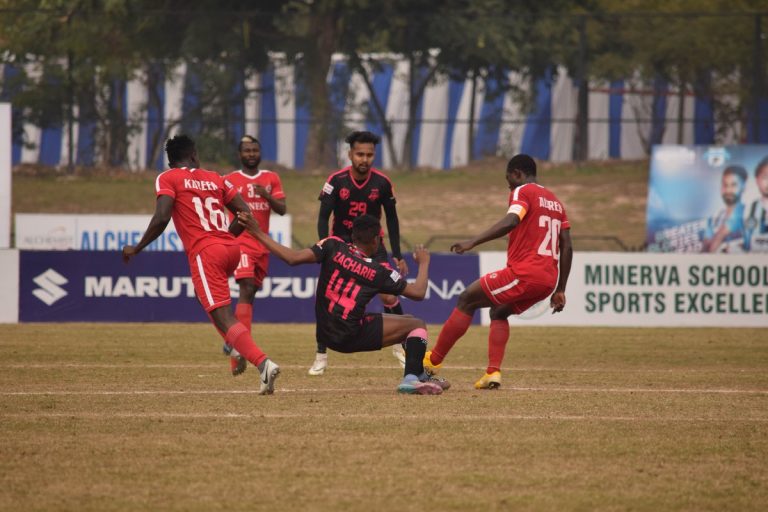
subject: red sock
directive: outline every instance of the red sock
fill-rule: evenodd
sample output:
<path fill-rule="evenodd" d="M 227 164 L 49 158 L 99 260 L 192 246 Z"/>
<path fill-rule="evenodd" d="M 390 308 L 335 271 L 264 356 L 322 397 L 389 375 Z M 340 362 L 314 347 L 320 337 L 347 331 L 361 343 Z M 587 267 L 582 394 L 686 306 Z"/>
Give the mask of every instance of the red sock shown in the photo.
<path fill-rule="evenodd" d="M 246 303 L 237 303 L 235 310 L 235 316 L 239 322 L 245 326 L 250 333 L 251 330 L 252 322 L 253 308 L 252 304 Z"/>
<path fill-rule="evenodd" d="M 488 342 L 488 365 L 486 373 L 490 374 L 500 370 L 509 336 L 509 322 L 505 319 L 503 320 L 491 320 Z"/>
<path fill-rule="evenodd" d="M 244 325 L 239 322 L 230 327 L 226 334 L 225 340 L 232 346 L 246 359 L 254 365 L 258 365 L 267 358 L 266 354 L 256 345 L 249 332 Z"/>
<path fill-rule="evenodd" d="M 455 307 L 451 314 L 445 323 L 438 337 L 436 345 L 432 348 L 430 360 L 434 364 L 440 364 L 459 338 L 464 335 L 471 324 L 472 320 L 472 316 L 464 313 Z"/>

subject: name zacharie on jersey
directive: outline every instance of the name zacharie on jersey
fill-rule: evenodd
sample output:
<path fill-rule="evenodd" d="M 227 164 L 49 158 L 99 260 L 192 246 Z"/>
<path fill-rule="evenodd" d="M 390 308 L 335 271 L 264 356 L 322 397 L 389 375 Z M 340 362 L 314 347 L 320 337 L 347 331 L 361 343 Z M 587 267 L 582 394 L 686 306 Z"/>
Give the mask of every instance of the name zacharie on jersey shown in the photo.
<path fill-rule="evenodd" d="M 375 270 L 365 265 L 351 257 L 346 256 L 342 253 L 338 253 L 333 256 L 333 261 L 342 267 L 366 279 L 373 280 L 376 274 Z"/>

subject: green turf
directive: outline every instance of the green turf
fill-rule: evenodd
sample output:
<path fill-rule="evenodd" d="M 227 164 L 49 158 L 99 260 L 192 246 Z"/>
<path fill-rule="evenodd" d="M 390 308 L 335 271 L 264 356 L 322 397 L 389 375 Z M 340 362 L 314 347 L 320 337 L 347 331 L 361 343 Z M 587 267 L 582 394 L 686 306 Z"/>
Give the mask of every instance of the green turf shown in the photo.
<path fill-rule="evenodd" d="M 259 396 L 254 368 L 233 379 L 213 328 L 204 324 L 75 324 L 0 324 L 0 510 L 88 511 L 183 510 L 400 510 L 508 510 L 761 511 L 768 502 L 768 345 L 761 329 L 694 329 L 512 328 L 500 391 L 476 391 L 471 385 L 484 371 L 487 328 L 473 326 L 448 357 L 442 372 L 454 385 L 440 397 L 400 396 L 394 392 L 401 371 L 389 351 L 352 355 L 330 354 L 330 368 L 322 378 L 306 375 L 314 350 L 312 325 L 254 324 L 254 336 L 283 368 L 274 396 Z M 429 326 L 434 341 L 440 326 Z"/>

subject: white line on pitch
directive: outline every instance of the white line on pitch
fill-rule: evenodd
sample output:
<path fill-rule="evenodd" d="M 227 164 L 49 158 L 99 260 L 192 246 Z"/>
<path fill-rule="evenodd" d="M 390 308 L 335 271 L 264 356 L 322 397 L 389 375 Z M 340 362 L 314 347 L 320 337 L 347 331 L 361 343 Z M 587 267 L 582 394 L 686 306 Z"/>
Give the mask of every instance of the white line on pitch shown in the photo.
<path fill-rule="evenodd" d="M 503 370 L 507 372 L 550 372 L 573 373 L 683 373 L 764 373 L 764 369 L 758 368 L 667 368 L 661 369 L 655 368 L 579 368 L 557 367 L 511 367 Z M 23 369 L 46 370 L 75 369 L 215 369 L 226 366 L 223 361 L 219 363 L 183 364 L 169 363 L 153 364 L 131 363 L 58 363 L 42 364 L 38 363 L 24 364 L 0 364 L 0 369 Z M 391 365 L 333 365 L 332 370 L 357 370 L 396 369 L 401 367 L 395 364 Z M 482 366 L 454 365 L 445 367 L 449 370 L 480 370 L 486 368 Z M 303 365 L 280 364 L 281 368 L 288 369 L 304 369 L 309 366 Z"/>
<path fill-rule="evenodd" d="M 90 413 L 77 412 L 73 413 L 22 413 L 0 414 L 0 418 L 30 419 L 39 418 L 89 419 L 100 420 L 123 419 L 295 419 L 312 417 L 317 418 L 372 419 L 423 420 L 423 415 L 381 414 L 364 413 L 366 414 L 332 413 L 260 413 L 252 414 L 230 413 L 128 413 L 124 412 L 110 413 Z M 767 423 L 768 419 L 759 417 L 747 418 L 678 417 L 609 416 L 549 415 L 521 415 L 491 414 L 483 419 L 504 420 L 565 421 L 667 422 L 709 422 L 713 423 L 734 422 L 750 422 Z M 451 414 L 438 418 L 442 421 L 477 421 L 479 416 L 472 414 Z"/>
<path fill-rule="evenodd" d="M 671 394 L 739 394 L 768 395 L 768 390 L 760 389 L 739 389 L 717 388 L 689 389 L 681 388 L 604 388 L 578 387 L 521 387 L 509 386 L 497 391 L 479 391 L 483 393 L 524 392 L 588 393 L 643 393 L 652 394 L 656 393 Z M 215 395 L 258 394 L 256 389 L 248 390 L 123 390 L 71 391 L 61 390 L 39 391 L 0 391 L 0 396 L 118 396 L 159 395 Z M 386 388 L 276 388 L 276 392 L 293 393 L 352 393 L 390 391 Z"/>

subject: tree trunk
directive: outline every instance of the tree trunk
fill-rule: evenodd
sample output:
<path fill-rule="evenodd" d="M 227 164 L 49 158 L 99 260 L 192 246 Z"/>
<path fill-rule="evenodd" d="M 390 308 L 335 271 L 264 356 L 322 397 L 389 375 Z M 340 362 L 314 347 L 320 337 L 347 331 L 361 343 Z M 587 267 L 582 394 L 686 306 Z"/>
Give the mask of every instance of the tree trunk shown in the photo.
<path fill-rule="evenodd" d="M 329 70 L 337 36 L 336 16 L 334 12 L 317 13 L 312 22 L 313 31 L 309 38 L 310 44 L 305 53 L 303 64 L 306 75 L 308 98 L 302 98 L 301 101 L 309 101 L 311 115 L 309 120 L 297 120 L 297 122 L 310 122 L 307 145 L 305 149 L 305 159 L 304 168 L 309 169 L 326 169 L 335 165 L 335 138 L 339 135 L 331 129 L 331 106 L 327 81 L 327 75 Z"/>

